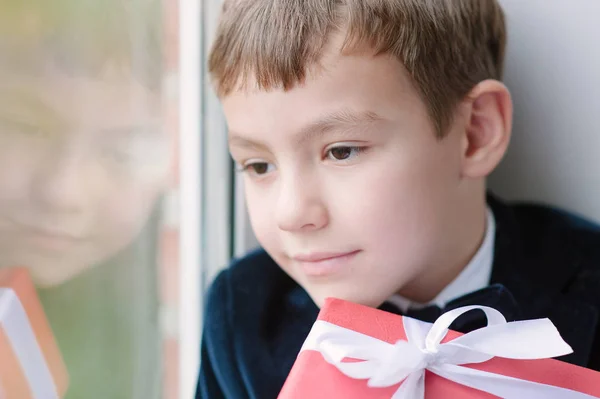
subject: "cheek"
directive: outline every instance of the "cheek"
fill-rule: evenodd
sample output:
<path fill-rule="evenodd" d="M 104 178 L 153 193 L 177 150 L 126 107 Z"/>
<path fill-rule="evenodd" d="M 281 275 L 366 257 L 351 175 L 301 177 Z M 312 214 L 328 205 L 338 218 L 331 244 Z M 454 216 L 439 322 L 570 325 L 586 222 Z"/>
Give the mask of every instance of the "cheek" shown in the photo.
<path fill-rule="evenodd" d="M 387 247 L 392 247 L 412 239 L 422 226 L 428 224 L 428 220 L 432 211 L 431 196 L 427 195 L 427 186 L 421 186 L 420 181 L 414 181 L 414 176 L 403 176 L 399 174 L 388 173 L 380 175 L 365 182 L 364 189 L 352 197 L 353 207 L 352 214 L 344 215 L 344 220 L 354 220 L 353 226 L 360 231 L 361 236 L 380 246 Z"/>
<path fill-rule="evenodd" d="M 159 188 L 154 186 L 150 187 L 130 186 L 129 187 L 123 186 L 122 190 L 117 190 L 103 202 L 97 204 L 98 213 L 96 216 L 98 230 L 96 235 L 110 241 L 118 238 L 118 241 L 131 241 L 139 232 L 146 222 L 148 217 L 157 201 L 160 194 Z"/>
<path fill-rule="evenodd" d="M 35 173 L 36 165 L 31 156 L 24 156 L 24 153 L 7 152 L 0 150 L 0 200 L 16 200 L 21 201 L 27 197 L 29 184 Z"/>
<path fill-rule="evenodd" d="M 269 251 L 274 246 L 277 241 L 277 228 L 273 214 L 273 209 L 270 197 L 261 191 L 251 185 L 246 184 L 245 195 L 246 205 L 251 226 L 254 233 L 258 241 L 262 247 Z"/>
<path fill-rule="evenodd" d="M 379 254 L 405 252 L 417 253 L 416 249 L 420 247 L 424 250 L 437 240 L 445 204 L 451 196 L 452 180 L 450 169 L 435 158 L 409 157 L 403 163 L 400 156 L 393 156 L 355 174 L 353 181 L 346 189 L 347 194 L 337 196 L 336 203 L 341 204 L 334 209 L 343 224 L 351 223 L 345 228 L 350 229 Z"/>

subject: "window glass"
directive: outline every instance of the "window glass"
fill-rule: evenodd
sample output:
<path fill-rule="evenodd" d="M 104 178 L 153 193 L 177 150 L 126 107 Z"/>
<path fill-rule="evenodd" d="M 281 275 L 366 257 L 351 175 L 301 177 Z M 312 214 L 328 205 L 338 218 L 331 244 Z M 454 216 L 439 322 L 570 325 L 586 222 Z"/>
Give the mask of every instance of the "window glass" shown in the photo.
<path fill-rule="evenodd" d="M 0 268 L 26 266 L 29 270 L 71 375 L 67 398 L 177 398 L 177 327 L 178 271 L 177 264 L 178 239 L 176 169 L 178 52 L 177 47 L 177 2 L 168 0 L 8 0 L 0 5 Z"/>

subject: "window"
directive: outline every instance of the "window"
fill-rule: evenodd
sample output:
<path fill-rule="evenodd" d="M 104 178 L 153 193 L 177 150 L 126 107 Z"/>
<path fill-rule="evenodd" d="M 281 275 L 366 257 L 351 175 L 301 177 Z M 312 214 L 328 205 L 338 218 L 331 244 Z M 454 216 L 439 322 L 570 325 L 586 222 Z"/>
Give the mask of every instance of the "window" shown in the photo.
<path fill-rule="evenodd" d="M 200 190 L 200 128 L 199 35 L 202 2 L 183 2 L 180 10 L 176 0 L 63 0 L 56 2 L 35 0 L 7 2 L 0 6 L 0 268 L 27 266 L 71 376 L 66 399 L 93 398 L 192 398 L 198 366 L 200 311 Z M 180 90 L 180 79 L 198 85 Z M 179 40 L 192 52 L 179 52 Z M 181 107 L 180 96 L 195 109 Z"/>

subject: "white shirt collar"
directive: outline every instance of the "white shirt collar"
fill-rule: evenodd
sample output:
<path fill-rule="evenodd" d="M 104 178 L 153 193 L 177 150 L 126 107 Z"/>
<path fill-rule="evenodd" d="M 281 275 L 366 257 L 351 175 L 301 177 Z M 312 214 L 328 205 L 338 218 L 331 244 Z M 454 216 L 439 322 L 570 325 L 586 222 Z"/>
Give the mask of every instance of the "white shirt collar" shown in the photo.
<path fill-rule="evenodd" d="M 449 284 L 431 301 L 425 304 L 416 303 L 397 294 L 388 299 L 389 302 L 399 307 L 401 311 L 405 312 L 409 309 L 415 309 L 422 308 L 429 305 L 436 305 L 443 308 L 449 302 L 459 297 L 486 287 L 490 284 L 494 254 L 495 234 L 496 227 L 494 217 L 492 212 L 488 207 L 486 222 L 486 231 L 484 239 L 479 249 L 469 263 L 455 279 Z"/>

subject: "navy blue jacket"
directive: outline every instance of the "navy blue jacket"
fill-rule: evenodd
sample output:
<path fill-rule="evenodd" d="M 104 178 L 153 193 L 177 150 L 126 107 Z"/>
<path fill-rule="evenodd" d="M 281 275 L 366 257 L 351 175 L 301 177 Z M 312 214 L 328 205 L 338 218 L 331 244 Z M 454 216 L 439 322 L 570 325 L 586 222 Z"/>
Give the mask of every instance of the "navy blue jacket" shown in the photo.
<path fill-rule="evenodd" d="M 304 290 L 281 270 L 263 250 L 258 250 L 235 262 L 217 277 L 208 294 L 201 353 L 201 365 L 196 398 L 267 399 L 276 398 L 318 313 L 318 309 Z M 600 228 L 580 218 L 552 208 L 526 204 L 508 205 L 489 195 L 488 202 L 494 214 L 497 226 L 492 277 L 492 283 L 509 292 L 519 308 L 519 315 L 510 315 L 508 319 L 529 319 L 547 317 L 551 319 L 563 337 L 574 348 L 574 353 L 560 359 L 568 362 L 600 370 L 600 329 L 598 323 L 600 307 Z"/>

